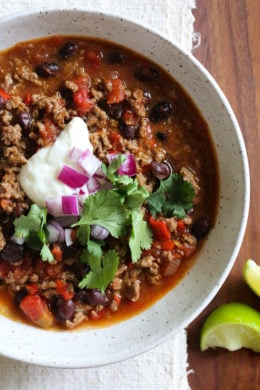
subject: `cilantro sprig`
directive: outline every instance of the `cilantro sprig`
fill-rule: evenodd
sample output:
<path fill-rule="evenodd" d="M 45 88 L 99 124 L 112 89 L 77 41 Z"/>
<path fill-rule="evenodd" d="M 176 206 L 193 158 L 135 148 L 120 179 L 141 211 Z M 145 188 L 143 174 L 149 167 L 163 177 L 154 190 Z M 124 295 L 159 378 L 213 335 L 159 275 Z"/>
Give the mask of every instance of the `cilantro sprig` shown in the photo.
<path fill-rule="evenodd" d="M 128 222 L 128 215 L 125 211 L 125 209 L 122 204 L 120 195 L 113 191 L 109 190 L 101 190 L 90 196 L 85 200 L 80 220 L 72 226 L 84 226 L 99 225 L 107 229 L 113 237 L 117 238 L 122 236 L 126 234 L 126 230 Z"/>
<path fill-rule="evenodd" d="M 129 243 L 132 261 L 134 263 L 139 260 L 143 249 L 150 249 L 152 242 L 152 232 L 149 226 L 145 220 L 143 220 L 143 214 L 139 212 L 135 211 L 132 214 L 132 228 Z"/>
<path fill-rule="evenodd" d="M 106 288 L 109 283 L 113 280 L 117 270 L 119 262 L 119 256 L 115 250 L 110 250 L 106 252 L 101 256 L 99 256 L 89 251 L 84 251 L 85 257 L 85 262 L 90 266 L 90 270 L 82 280 L 79 284 L 80 289 L 87 288 L 93 289 L 97 288 L 104 294 Z"/>
<path fill-rule="evenodd" d="M 170 217 L 175 216 L 180 219 L 185 217 L 187 211 L 191 209 L 193 204 L 192 201 L 195 195 L 194 189 L 191 183 L 184 180 L 183 175 L 175 173 L 171 175 L 165 180 L 160 180 L 160 184 L 158 189 L 153 193 L 149 197 L 146 202 L 148 209 L 153 216 L 160 214 L 164 215 L 166 217 Z"/>
<path fill-rule="evenodd" d="M 27 215 L 23 215 L 15 219 L 14 223 L 15 229 L 15 235 L 18 237 L 24 238 L 30 248 L 34 250 L 40 251 L 40 254 L 43 261 L 47 261 L 51 263 L 55 260 L 48 246 L 48 241 L 47 218 L 47 208 L 42 208 L 35 204 L 32 204 L 29 211 Z"/>

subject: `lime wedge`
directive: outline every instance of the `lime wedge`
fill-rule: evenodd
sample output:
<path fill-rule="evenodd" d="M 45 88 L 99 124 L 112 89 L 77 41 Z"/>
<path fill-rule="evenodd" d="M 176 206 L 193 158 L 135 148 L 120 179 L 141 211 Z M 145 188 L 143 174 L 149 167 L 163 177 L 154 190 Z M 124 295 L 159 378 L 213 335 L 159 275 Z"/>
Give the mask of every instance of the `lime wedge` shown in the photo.
<path fill-rule="evenodd" d="M 260 352 L 260 313 L 246 304 L 235 302 L 224 304 L 213 310 L 206 319 L 201 329 L 200 342 L 200 349 L 203 351 L 209 348 L 221 347 L 233 351 L 244 347 L 252 350 L 256 352 Z"/>
<path fill-rule="evenodd" d="M 256 264 L 255 260 L 249 259 L 245 262 L 243 269 L 243 276 L 245 281 L 248 285 L 254 292 L 256 294 L 260 297 L 260 266 Z"/>

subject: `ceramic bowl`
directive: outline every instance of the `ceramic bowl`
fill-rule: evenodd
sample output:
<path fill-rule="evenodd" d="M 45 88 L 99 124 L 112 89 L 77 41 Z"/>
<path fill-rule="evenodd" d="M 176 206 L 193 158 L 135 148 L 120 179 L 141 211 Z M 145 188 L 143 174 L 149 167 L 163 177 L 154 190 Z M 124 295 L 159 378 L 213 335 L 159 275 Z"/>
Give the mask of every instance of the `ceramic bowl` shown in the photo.
<path fill-rule="evenodd" d="M 99 37 L 113 41 L 133 49 L 152 59 L 173 75 L 189 94 L 201 111 L 209 126 L 216 150 L 220 174 L 220 199 L 216 223 L 199 255 L 195 264 L 177 286 L 163 298 L 146 311 L 128 320 L 109 327 L 77 331 L 47 331 L 13 321 L 0 315 L 0 354 L 26 362 L 55 367 L 92 367 L 120 361 L 146 351 L 165 341 L 187 326 L 201 312 L 217 293 L 229 273 L 239 251 L 247 221 L 249 205 L 249 172 L 246 152 L 242 136 L 238 124 L 230 106 L 217 84 L 201 64 L 190 54 L 184 53 L 180 47 L 151 29 L 121 18 L 97 12 L 88 12 L 80 10 L 54 10 L 49 12 L 37 12 L 12 16 L 1 21 L 1 31 L 0 50 L 10 46 L 17 42 L 48 35 L 59 34 L 73 34 Z"/>

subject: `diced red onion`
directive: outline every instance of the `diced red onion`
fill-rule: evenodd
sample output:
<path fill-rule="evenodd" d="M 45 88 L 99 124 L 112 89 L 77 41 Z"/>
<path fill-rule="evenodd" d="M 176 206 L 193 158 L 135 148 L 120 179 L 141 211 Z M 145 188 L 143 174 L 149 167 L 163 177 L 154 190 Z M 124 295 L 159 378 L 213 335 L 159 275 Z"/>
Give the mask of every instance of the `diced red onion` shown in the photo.
<path fill-rule="evenodd" d="M 14 234 L 13 234 L 10 239 L 12 242 L 18 245 L 23 245 L 25 241 L 26 240 L 22 237 L 18 237 Z"/>
<path fill-rule="evenodd" d="M 93 176 L 92 178 L 91 176 L 87 183 L 87 187 L 89 195 L 90 194 L 92 194 L 98 191 L 99 189 L 100 191 L 101 186 L 100 182 Z"/>
<path fill-rule="evenodd" d="M 62 201 L 62 208 L 63 214 L 68 215 L 79 215 L 79 206 L 78 202 L 77 195 L 65 195 L 61 197 Z"/>
<path fill-rule="evenodd" d="M 62 201 L 61 196 L 57 196 L 46 200 L 46 203 L 45 201 L 48 211 L 48 213 L 54 216 L 62 216 L 63 214 L 62 205 Z"/>
<path fill-rule="evenodd" d="M 105 175 L 101 165 L 100 166 L 96 171 L 94 175 L 95 178 L 100 179 L 105 179 L 106 176 Z"/>
<path fill-rule="evenodd" d="M 48 224 L 47 226 L 48 230 L 51 229 L 53 236 L 54 234 L 53 230 L 52 228 L 56 229 L 57 233 L 58 231 L 58 236 L 56 240 L 55 241 L 50 241 L 50 238 L 49 239 L 50 242 L 64 242 L 65 238 L 64 229 L 59 222 L 53 219 L 51 219 Z"/>
<path fill-rule="evenodd" d="M 73 229 L 67 228 L 65 230 L 65 240 L 66 246 L 71 246 L 73 243 L 72 237 L 72 233 Z"/>
<path fill-rule="evenodd" d="M 49 235 L 48 240 L 50 243 L 54 243 L 58 242 L 59 238 L 59 232 L 56 228 L 56 227 L 51 224 L 48 224 L 47 227 L 48 233 Z"/>
<path fill-rule="evenodd" d="M 69 155 L 70 160 L 74 162 L 78 163 L 83 153 L 84 152 L 80 149 L 76 147 L 73 147 Z"/>
<path fill-rule="evenodd" d="M 78 161 L 79 165 L 83 168 L 88 176 L 88 177 L 92 177 L 100 166 L 101 166 L 101 161 L 89 150 L 85 150 L 87 151 L 84 151 Z"/>
<path fill-rule="evenodd" d="M 67 228 L 78 221 L 78 216 L 71 215 L 68 215 L 64 216 L 56 217 L 55 219 L 63 228 Z"/>
<path fill-rule="evenodd" d="M 91 235 L 95 238 L 101 240 L 105 240 L 108 236 L 109 235 L 109 231 L 105 228 L 99 225 L 92 225 L 91 228 Z"/>
<path fill-rule="evenodd" d="M 81 207 L 83 207 L 85 200 L 88 198 L 89 194 L 81 194 L 77 195 L 77 196 L 80 208 Z"/>
<path fill-rule="evenodd" d="M 88 177 L 84 174 L 78 171 L 77 171 L 70 167 L 65 165 L 62 169 L 58 176 L 58 179 L 62 182 L 70 187 L 75 189 L 81 187 L 88 181 Z"/>
<path fill-rule="evenodd" d="M 136 163 L 133 154 L 128 153 L 130 154 L 123 154 L 124 158 L 125 156 L 125 161 L 121 164 L 117 172 L 120 175 L 135 176 L 136 174 Z M 117 156 L 118 158 L 118 154 L 109 154 L 108 153 L 107 158 L 110 164 Z"/>

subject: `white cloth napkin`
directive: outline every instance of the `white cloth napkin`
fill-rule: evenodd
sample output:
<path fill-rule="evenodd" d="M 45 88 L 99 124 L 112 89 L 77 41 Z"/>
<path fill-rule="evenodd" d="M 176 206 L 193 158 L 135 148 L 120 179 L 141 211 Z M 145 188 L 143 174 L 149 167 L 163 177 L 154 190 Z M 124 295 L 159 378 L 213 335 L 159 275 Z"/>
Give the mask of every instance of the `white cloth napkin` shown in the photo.
<path fill-rule="evenodd" d="M 41 367 L 10 360 L 4 357 L 0 357 L 0 390 L 59 390 L 68 389 L 79 390 L 83 389 L 100 390 L 149 390 L 189 390 L 187 375 L 187 354 L 186 333 L 184 329 L 174 337 L 158 347 L 141 355 L 123 362 L 103 367 L 83 369 L 56 369 Z M 34 3 L 30 0 L 0 0 L 1 10 L 1 16 L 34 8 L 43 10 L 57 8 L 71 8 L 94 9 L 102 11 L 106 11 L 140 21 L 152 26 L 180 44 L 184 50 L 188 51 L 192 49 L 193 18 L 192 10 L 195 6 L 195 0 L 94 0 L 38 0 Z"/>

